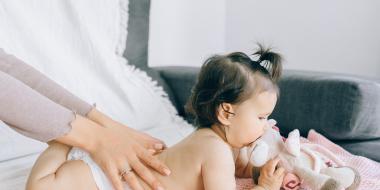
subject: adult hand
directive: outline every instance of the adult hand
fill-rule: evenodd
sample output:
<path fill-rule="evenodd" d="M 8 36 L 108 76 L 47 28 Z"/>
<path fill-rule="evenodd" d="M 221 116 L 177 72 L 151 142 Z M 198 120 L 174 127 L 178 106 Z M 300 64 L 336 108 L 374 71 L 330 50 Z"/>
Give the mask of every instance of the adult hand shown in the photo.
<path fill-rule="evenodd" d="M 128 127 L 120 123 L 115 121 L 109 117 L 95 109 L 92 109 L 86 117 L 105 127 L 104 129 L 104 133 L 99 135 L 103 138 L 99 139 L 98 144 L 90 153 L 94 159 L 106 173 L 109 177 L 117 190 L 122 189 L 122 182 L 120 174 L 124 172 L 122 176 L 129 186 L 134 190 L 138 190 L 143 189 L 138 180 L 137 175 L 153 189 L 164 189 L 160 183 L 152 173 L 144 164 L 149 166 L 164 175 L 170 175 L 170 170 L 162 162 L 152 155 L 154 152 L 161 151 L 166 147 L 163 142 L 148 135 Z"/>
<path fill-rule="evenodd" d="M 170 170 L 147 150 L 147 148 L 160 151 L 164 146 L 160 141 L 142 133 L 133 130 L 124 126 L 114 125 L 105 128 L 100 136 L 99 140 L 94 149 L 89 150 L 91 156 L 105 172 L 111 180 L 117 190 L 122 190 L 123 188 L 121 177 L 121 173 L 125 170 L 126 174 L 122 176 L 127 183 L 132 189 L 137 190 L 143 189 L 136 175 L 140 176 L 148 185 L 154 189 L 164 189 L 160 183 L 152 174 L 152 173 L 144 164 L 149 166 L 161 173 L 166 175 L 170 175 Z"/>
<path fill-rule="evenodd" d="M 59 142 L 65 144 L 82 148 L 89 152 L 94 161 L 99 165 L 108 176 L 116 190 L 123 190 L 122 176 L 132 190 L 138 190 L 143 189 L 137 177 L 137 175 L 153 189 L 163 189 L 161 184 L 147 167 L 149 166 L 160 173 L 166 175 L 170 175 L 170 170 L 160 161 L 152 155 L 153 152 L 160 151 L 166 147 L 163 142 L 148 135 L 127 127 L 119 123 L 114 121 L 94 109 L 85 117 L 77 115 L 75 120 L 71 124 L 72 128 L 70 132 L 63 136 L 56 139 Z"/>

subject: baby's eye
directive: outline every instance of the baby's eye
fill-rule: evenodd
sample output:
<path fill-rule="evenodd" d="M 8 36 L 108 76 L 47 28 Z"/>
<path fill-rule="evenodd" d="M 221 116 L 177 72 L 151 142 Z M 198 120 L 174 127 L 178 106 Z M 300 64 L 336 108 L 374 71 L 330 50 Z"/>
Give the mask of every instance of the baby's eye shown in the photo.
<path fill-rule="evenodd" d="M 268 118 L 264 117 L 259 117 L 260 120 L 266 120 Z"/>

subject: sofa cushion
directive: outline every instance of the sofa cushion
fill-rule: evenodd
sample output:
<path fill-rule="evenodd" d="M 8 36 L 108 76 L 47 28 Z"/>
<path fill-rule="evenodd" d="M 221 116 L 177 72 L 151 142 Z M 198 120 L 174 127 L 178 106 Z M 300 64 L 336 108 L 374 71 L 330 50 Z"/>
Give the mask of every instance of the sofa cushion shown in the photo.
<path fill-rule="evenodd" d="M 343 140 L 371 140 L 380 139 L 380 83 L 374 80 L 368 80 L 353 76 L 339 74 L 296 71 L 286 71 L 280 82 L 280 98 L 272 117 L 277 120 L 281 128 L 286 134 L 293 129 L 298 128 L 303 135 L 307 135 L 308 129 L 314 129 L 334 141 Z"/>
<path fill-rule="evenodd" d="M 348 140 L 338 141 L 334 142 L 341 146 L 346 150 L 356 155 L 358 155 L 366 157 L 378 162 L 380 162 L 380 152 L 377 150 L 380 150 L 380 139 L 375 139 L 371 140 Z"/>

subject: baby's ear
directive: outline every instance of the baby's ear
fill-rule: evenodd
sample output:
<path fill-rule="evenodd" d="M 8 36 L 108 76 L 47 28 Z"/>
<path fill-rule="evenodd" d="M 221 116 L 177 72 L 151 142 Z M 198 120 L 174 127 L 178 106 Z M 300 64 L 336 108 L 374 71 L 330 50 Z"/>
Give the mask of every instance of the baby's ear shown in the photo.
<path fill-rule="evenodd" d="M 224 125 L 231 125 L 230 118 L 234 116 L 234 110 L 232 104 L 228 103 L 223 103 L 219 105 L 217 112 L 217 117 L 220 123 Z"/>

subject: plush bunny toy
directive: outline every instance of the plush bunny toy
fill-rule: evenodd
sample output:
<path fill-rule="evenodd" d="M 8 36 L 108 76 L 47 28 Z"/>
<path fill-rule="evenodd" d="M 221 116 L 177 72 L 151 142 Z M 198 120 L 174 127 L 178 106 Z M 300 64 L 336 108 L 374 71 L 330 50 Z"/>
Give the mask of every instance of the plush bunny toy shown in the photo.
<path fill-rule="evenodd" d="M 310 143 L 300 143 L 300 135 L 298 130 L 296 129 L 289 133 L 288 138 L 284 141 L 279 132 L 271 127 L 269 127 L 263 135 L 257 142 L 251 155 L 250 161 L 252 165 L 259 167 L 263 166 L 268 160 L 278 156 L 280 159 L 280 164 L 289 174 L 299 178 L 302 183 L 301 187 L 303 186 L 308 187 L 314 190 L 325 189 L 331 190 L 352 189 L 356 189 L 360 181 L 360 176 L 355 170 L 349 167 L 343 167 L 341 162 L 328 150 L 322 148 L 323 154 L 319 153 L 322 151 L 315 151 L 312 146 L 316 146 Z M 273 119 L 267 122 L 272 126 L 276 123 Z M 341 166 L 339 167 L 332 167 L 332 161 Z M 284 183 L 282 189 L 296 189 L 294 188 L 284 187 Z M 327 154 L 332 160 L 327 159 Z M 285 178 L 290 177 L 287 174 Z"/>

